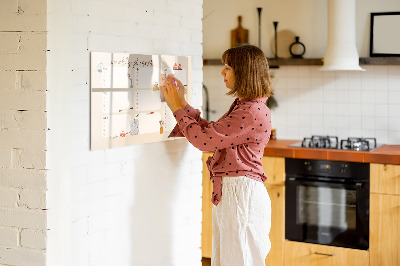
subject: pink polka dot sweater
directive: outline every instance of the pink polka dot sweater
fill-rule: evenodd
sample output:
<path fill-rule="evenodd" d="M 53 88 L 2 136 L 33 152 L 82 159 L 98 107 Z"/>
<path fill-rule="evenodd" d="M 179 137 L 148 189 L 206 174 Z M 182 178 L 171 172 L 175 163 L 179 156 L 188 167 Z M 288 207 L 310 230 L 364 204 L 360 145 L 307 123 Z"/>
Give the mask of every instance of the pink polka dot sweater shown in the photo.
<path fill-rule="evenodd" d="M 270 138 L 271 122 L 270 111 L 266 105 L 267 96 L 263 98 L 235 100 L 228 111 L 217 122 L 209 122 L 200 117 L 200 111 L 195 109 L 188 104 L 184 110 L 180 109 L 174 112 L 174 116 L 178 122 L 169 137 L 186 137 L 191 144 L 202 151 L 214 151 L 214 155 L 208 158 L 207 163 L 213 185 L 213 193 L 211 201 L 214 205 L 218 205 L 222 197 L 221 181 L 224 176 L 245 176 L 263 182 L 267 179 L 261 163 L 264 150 Z"/>

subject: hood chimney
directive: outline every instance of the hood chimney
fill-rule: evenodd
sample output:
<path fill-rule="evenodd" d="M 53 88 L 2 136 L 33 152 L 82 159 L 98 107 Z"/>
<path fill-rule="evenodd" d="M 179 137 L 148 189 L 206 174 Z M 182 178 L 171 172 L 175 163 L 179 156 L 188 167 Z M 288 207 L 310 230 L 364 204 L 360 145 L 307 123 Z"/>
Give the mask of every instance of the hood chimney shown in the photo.
<path fill-rule="evenodd" d="M 353 70 L 362 71 L 366 71 L 359 66 L 359 58 L 356 46 L 356 24 L 355 17 L 356 13 L 355 6 L 356 8 L 355 0 L 328 0 L 328 40 L 327 47 L 325 52 L 323 65 L 320 70 L 327 71 Z"/>

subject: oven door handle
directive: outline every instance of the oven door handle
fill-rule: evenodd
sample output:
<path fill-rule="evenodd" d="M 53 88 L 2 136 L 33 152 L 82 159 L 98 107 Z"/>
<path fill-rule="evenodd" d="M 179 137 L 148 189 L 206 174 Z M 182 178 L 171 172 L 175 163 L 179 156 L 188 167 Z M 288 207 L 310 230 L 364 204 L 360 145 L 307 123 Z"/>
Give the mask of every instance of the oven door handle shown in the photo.
<path fill-rule="evenodd" d="M 355 182 L 357 183 L 351 182 L 352 183 L 346 182 L 342 182 L 315 180 L 316 181 L 305 180 L 302 178 L 293 177 L 289 177 L 288 176 L 287 181 L 291 182 L 295 182 L 306 185 L 314 185 L 312 186 L 321 185 L 321 184 L 326 186 L 330 184 L 335 185 L 339 185 L 348 188 L 356 189 L 360 189 L 363 187 L 363 183 L 361 182 Z"/>

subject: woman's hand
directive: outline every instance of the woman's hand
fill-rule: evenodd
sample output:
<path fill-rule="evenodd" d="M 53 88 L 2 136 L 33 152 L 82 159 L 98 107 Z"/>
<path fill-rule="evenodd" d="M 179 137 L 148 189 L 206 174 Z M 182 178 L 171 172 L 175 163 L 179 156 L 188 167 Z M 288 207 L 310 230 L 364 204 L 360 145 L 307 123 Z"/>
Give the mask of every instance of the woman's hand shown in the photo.
<path fill-rule="evenodd" d="M 173 113 L 177 110 L 180 109 L 184 109 L 186 106 L 186 100 L 183 104 L 182 99 L 182 97 L 184 101 L 184 88 L 182 84 L 176 79 L 170 76 L 169 75 L 164 85 L 160 87 L 164 95 L 166 102 Z"/>
<path fill-rule="evenodd" d="M 185 89 L 181 81 L 176 78 L 175 78 L 173 74 L 169 74 L 167 77 L 167 80 L 169 80 L 173 82 L 175 82 L 175 84 L 178 88 L 178 94 L 180 105 L 184 108 L 186 107 L 187 103 L 185 99 Z"/>

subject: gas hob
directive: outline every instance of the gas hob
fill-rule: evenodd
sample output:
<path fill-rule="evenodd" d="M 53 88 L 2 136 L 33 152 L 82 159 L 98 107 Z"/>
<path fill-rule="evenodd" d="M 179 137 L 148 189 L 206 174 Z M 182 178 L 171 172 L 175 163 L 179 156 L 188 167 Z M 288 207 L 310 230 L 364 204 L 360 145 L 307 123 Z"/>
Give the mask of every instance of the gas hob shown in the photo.
<path fill-rule="evenodd" d="M 314 135 L 310 137 L 305 137 L 302 141 L 288 146 L 295 147 L 310 148 L 333 149 L 343 150 L 366 151 L 370 151 L 377 148 L 377 147 L 382 146 L 377 144 L 376 138 L 352 137 L 345 139 L 338 140 L 340 139 L 336 136 L 324 136 Z"/>

